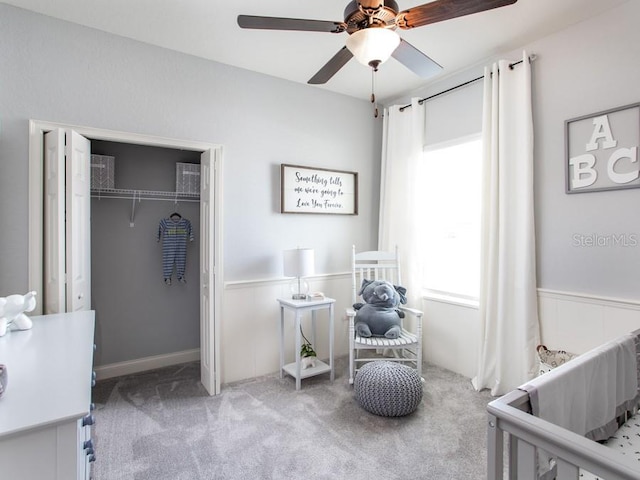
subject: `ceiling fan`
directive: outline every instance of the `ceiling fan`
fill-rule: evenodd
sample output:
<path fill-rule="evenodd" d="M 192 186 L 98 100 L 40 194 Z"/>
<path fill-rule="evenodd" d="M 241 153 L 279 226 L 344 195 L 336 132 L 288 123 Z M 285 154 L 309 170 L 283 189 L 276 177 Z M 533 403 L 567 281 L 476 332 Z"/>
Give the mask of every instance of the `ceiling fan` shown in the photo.
<path fill-rule="evenodd" d="M 311 84 L 323 84 L 330 80 L 354 55 L 359 62 L 371 67 L 374 71 L 391 56 L 418 75 L 424 78 L 430 77 L 441 70 L 441 66 L 398 35 L 396 29 L 410 29 L 513 4 L 518 0 L 437 0 L 399 12 L 396 0 L 353 0 L 348 3 L 344 11 L 344 22 L 244 15 L 239 15 L 237 20 L 240 27 L 250 29 L 287 30 L 339 33 L 346 31 L 349 35 L 344 46 L 307 82 Z"/>

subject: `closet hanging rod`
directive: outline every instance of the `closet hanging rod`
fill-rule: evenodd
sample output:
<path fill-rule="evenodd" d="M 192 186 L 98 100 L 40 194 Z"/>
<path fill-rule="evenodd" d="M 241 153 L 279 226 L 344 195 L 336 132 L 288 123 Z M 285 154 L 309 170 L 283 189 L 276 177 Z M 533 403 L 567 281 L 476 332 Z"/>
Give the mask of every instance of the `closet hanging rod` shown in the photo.
<path fill-rule="evenodd" d="M 90 198 L 103 199 L 119 199 L 130 200 L 134 198 L 133 195 L 129 196 L 109 195 L 104 195 L 92 194 Z M 137 201 L 143 200 L 158 201 L 168 201 L 175 202 L 174 198 L 166 198 L 144 197 L 136 197 Z M 184 197 L 178 197 L 178 202 L 191 203 L 200 203 L 200 198 L 190 197 L 186 198 Z"/>
<path fill-rule="evenodd" d="M 129 196 L 109 195 L 102 195 L 92 194 L 90 198 L 103 199 L 119 199 L 130 200 L 134 198 L 133 195 Z M 175 202 L 175 200 L 171 198 L 140 197 L 136 197 L 136 200 L 165 201 L 170 201 Z M 199 203 L 201 199 L 197 198 L 191 197 L 188 198 L 178 197 L 178 202 L 191 203 Z"/>
<path fill-rule="evenodd" d="M 191 202 L 199 202 L 201 197 L 197 194 L 182 193 L 163 191 L 137 190 L 135 189 L 96 189 L 91 191 L 91 197 L 94 198 L 131 199 L 140 200 L 149 200 Z"/>

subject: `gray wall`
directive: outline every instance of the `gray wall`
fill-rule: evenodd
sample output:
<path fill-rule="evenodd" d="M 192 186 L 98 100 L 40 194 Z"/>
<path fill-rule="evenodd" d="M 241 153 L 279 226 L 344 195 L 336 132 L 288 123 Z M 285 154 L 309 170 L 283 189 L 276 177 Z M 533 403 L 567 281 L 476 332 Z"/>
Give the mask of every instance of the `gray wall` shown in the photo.
<path fill-rule="evenodd" d="M 329 92 L 162 49 L 0 4 L 0 181 L 0 224 L 6 226 L 0 230 L 0 294 L 22 292 L 28 288 L 28 119 L 35 119 L 218 144 L 224 147 L 224 262 L 225 281 L 281 277 L 281 251 L 298 245 L 316 248 L 316 273 L 342 272 L 349 269 L 349 247 L 353 242 L 365 249 L 376 246 L 381 121 L 373 119 L 369 103 Z M 314 215 L 284 215 L 279 213 L 279 164 L 285 163 L 358 171 L 360 208 L 358 216 Z"/>
<path fill-rule="evenodd" d="M 569 119 L 640 101 L 640 30 L 637 23 L 640 18 L 640 2 L 630 1 L 607 13 L 532 44 L 528 49 L 539 54 L 534 69 L 535 174 L 538 263 L 538 283 L 541 288 L 640 300 L 640 216 L 638 212 L 640 189 L 575 194 L 565 195 L 564 122 Z M 575 234 L 609 237 L 616 235 L 636 236 L 638 242 L 633 246 L 580 247 L 574 243 Z"/>
<path fill-rule="evenodd" d="M 91 201 L 92 307 L 96 312 L 96 366 L 105 365 L 145 357 L 199 348 L 199 203 L 180 201 L 176 204 L 173 199 L 161 200 L 143 200 L 135 203 L 134 224 L 131 228 L 132 200 L 93 197 Z M 200 163 L 200 154 L 195 152 L 93 140 L 91 144 L 92 153 L 115 157 L 115 188 L 130 189 L 176 191 L 176 162 Z M 174 274 L 171 287 L 164 284 L 162 269 L 162 245 L 156 241 L 159 221 L 176 211 L 192 222 L 194 241 L 187 246 L 186 284 L 177 282 Z"/>

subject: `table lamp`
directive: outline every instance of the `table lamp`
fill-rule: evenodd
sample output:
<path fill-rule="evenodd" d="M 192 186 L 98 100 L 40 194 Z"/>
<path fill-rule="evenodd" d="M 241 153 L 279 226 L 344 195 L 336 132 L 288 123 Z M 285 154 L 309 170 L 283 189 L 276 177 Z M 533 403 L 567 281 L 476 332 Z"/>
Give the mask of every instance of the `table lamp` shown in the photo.
<path fill-rule="evenodd" d="M 314 250 L 307 248 L 298 248 L 284 251 L 284 277 L 295 277 L 291 284 L 292 299 L 302 300 L 307 298 L 309 287 L 303 277 L 309 276 L 314 274 Z"/>

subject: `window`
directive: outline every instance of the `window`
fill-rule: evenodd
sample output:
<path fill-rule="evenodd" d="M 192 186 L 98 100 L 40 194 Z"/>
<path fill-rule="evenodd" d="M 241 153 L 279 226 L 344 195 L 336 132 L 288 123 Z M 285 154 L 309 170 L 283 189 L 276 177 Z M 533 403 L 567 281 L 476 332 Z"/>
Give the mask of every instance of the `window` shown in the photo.
<path fill-rule="evenodd" d="M 480 216 L 482 157 L 482 141 L 479 134 L 425 148 L 419 174 L 422 208 L 418 210 L 421 237 L 420 243 L 424 246 L 423 255 L 423 286 L 427 291 L 427 296 L 441 296 L 454 297 L 461 301 L 477 300 L 479 293 L 480 269 Z"/>

